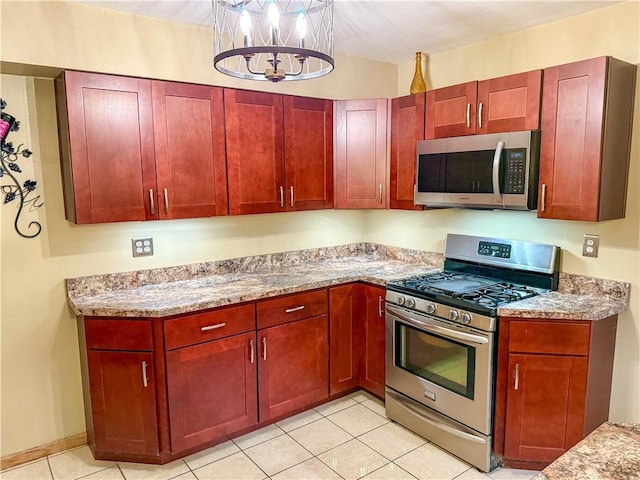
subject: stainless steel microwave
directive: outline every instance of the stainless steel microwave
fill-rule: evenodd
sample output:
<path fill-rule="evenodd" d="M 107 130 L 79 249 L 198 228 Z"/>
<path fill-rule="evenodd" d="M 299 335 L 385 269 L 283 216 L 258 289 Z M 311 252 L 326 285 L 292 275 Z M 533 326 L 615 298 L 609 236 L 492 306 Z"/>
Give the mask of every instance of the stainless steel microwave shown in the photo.
<path fill-rule="evenodd" d="M 414 199 L 416 204 L 432 207 L 455 207 L 492 209 L 534 210 L 537 204 L 540 141 L 540 130 L 464 136 L 421 141 L 417 142 L 416 182 Z"/>

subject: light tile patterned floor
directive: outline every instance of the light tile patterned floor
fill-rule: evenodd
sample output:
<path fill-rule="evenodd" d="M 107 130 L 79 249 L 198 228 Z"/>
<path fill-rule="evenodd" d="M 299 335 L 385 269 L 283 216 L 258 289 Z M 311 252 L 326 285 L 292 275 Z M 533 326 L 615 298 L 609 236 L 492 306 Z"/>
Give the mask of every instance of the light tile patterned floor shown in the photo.
<path fill-rule="evenodd" d="M 44 458 L 1 473 L 0 478 L 7 480 L 218 480 L 315 480 L 354 479 L 375 480 L 529 480 L 538 473 L 533 471 L 500 469 L 484 474 L 384 417 L 384 404 L 365 392 L 357 392 L 259 430 L 182 459 L 161 466 L 120 462 L 96 461 L 86 446 Z"/>

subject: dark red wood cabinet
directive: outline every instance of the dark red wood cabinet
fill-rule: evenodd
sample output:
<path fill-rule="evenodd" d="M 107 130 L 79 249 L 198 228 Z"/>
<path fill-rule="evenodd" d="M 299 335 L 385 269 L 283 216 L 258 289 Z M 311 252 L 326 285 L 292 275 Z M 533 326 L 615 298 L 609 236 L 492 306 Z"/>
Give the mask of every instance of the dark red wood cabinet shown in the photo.
<path fill-rule="evenodd" d="M 162 219 L 203 217 L 227 214 L 227 199 L 222 92 L 221 88 L 72 71 L 65 71 L 56 81 L 59 127 L 67 219 L 79 224 Z"/>
<path fill-rule="evenodd" d="M 501 317 L 499 340 L 494 437 L 496 453 L 503 455 L 505 465 L 528 468 L 541 469 L 561 455 L 608 419 L 617 316 L 595 321 L 576 321 Z"/>
<path fill-rule="evenodd" d="M 157 218 L 157 211 L 152 214 L 151 203 L 155 199 L 156 177 L 151 86 L 151 80 L 71 71 L 66 71 L 55 81 L 58 110 L 58 118 L 66 213 L 67 219 L 78 224 L 148 220 Z"/>
<path fill-rule="evenodd" d="M 224 139 L 224 117 L 222 89 L 208 86 L 158 81 L 152 81 L 152 88 L 157 187 L 154 191 L 158 218 L 163 219 L 207 217 L 227 214 L 226 158 Z"/>
<path fill-rule="evenodd" d="M 335 208 L 361 208 L 382 209 L 386 208 L 387 202 L 386 161 L 387 151 L 387 99 L 368 99 L 361 100 L 335 101 L 335 140 L 336 146 L 335 155 Z"/>
<path fill-rule="evenodd" d="M 545 69 L 542 108 L 542 133 L 540 163 L 538 217 L 570 220 L 597 221 L 624 218 L 625 212 L 636 73 L 636 66 L 610 57 L 600 57 Z"/>
<path fill-rule="evenodd" d="M 389 208 L 394 209 L 423 210 L 422 206 L 415 205 L 414 200 L 416 161 L 416 142 L 424 139 L 425 97 L 425 93 L 391 99 L 390 169 L 389 190 Z"/>
<path fill-rule="evenodd" d="M 475 81 L 434 90 L 426 92 L 426 107 L 425 138 L 430 139 L 475 134 L 480 134 L 539 129 L 540 123 L 540 110 L 542 75 L 542 70 L 536 70 L 480 81 Z"/>
<path fill-rule="evenodd" d="M 230 214 L 245 214 L 328 208 L 333 207 L 333 124 L 332 101 L 326 100 L 230 89 L 224 90 L 229 199 Z"/>
<path fill-rule="evenodd" d="M 360 386 L 380 397 L 384 397 L 385 373 L 385 313 L 384 308 L 385 288 L 359 283 L 354 283 L 330 288 L 330 394 L 335 394 Z"/>

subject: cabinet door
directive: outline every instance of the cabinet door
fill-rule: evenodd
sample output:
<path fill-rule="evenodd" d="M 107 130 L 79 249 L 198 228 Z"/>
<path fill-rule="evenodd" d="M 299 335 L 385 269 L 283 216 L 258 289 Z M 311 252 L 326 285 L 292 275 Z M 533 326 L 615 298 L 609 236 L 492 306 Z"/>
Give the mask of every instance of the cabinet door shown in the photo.
<path fill-rule="evenodd" d="M 335 184 L 335 208 L 386 208 L 386 187 L 387 107 L 387 99 L 335 101 L 336 119 Z"/>
<path fill-rule="evenodd" d="M 332 395 L 360 385 L 363 355 L 363 327 L 360 296 L 358 293 L 360 284 L 350 284 L 331 288 L 329 292 L 330 304 L 330 322 L 329 326 L 330 348 L 330 394 Z"/>
<path fill-rule="evenodd" d="M 536 130 L 540 128 L 540 111 L 542 76 L 542 69 L 478 82 L 477 115 L 477 133 L 481 134 L 528 130 Z"/>
<path fill-rule="evenodd" d="M 476 113 L 477 83 L 476 81 L 433 90 L 426 91 L 426 105 L 425 138 L 429 139 L 476 134 Z"/>
<path fill-rule="evenodd" d="M 587 357 L 540 355 L 526 355 L 510 354 L 508 371 L 509 386 L 507 392 L 504 457 L 511 459 L 551 462 L 582 439 L 584 421 L 587 369 Z"/>
<path fill-rule="evenodd" d="M 229 213 L 233 215 L 285 211 L 285 197 L 283 115 L 283 97 L 275 94 L 229 89 L 224 89 L 227 166 L 229 197 Z"/>
<path fill-rule="evenodd" d="M 424 138 L 425 104 L 425 93 L 396 98 L 391 100 L 391 137 L 389 205 L 393 209 L 407 209 L 422 210 L 422 206 L 415 205 L 414 196 L 416 161 L 416 142 Z"/>
<path fill-rule="evenodd" d="M 385 377 L 385 308 L 384 300 L 385 298 L 385 288 L 367 285 L 363 285 L 364 301 L 364 320 L 363 324 L 364 328 L 364 367 L 362 371 L 362 376 L 361 385 L 366 389 L 380 397 L 384 397 Z"/>
<path fill-rule="evenodd" d="M 538 217 L 593 221 L 598 220 L 598 208 L 605 84 L 607 57 L 593 59 L 545 69 L 542 106 L 542 130 L 539 179 L 541 192 L 539 196 Z"/>
<path fill-rule="evenodd" d="M 259 388 L 260 422 L 278 417 L 324 399 L 328 397 L 328 318 L 327 314 L 257 331 L 260 345 L 259 368 Z"/>
<path fill-rule="evenodd" d="M 155 200 L 156 180 L 152 115 L 151 84 L 150 80 L 77 72 L 67 72 L 57 81 L 58 108 L 63 166 L 67 219 L 79 224 L 157 219 L 158 209 L 150 207 Z"/>
<path fill-rule="evenodd" d="M 153 354 L 146 352 L 129 352 L 89 350 L 87 354 L 91 404 L 96 452 L 124 452 L 128 454 L 159 455 L 155 384 L 153 370 Z"/>
<path fill-rule="evenodd" d="M 222 89 L 206 86 L 168 82 L 154 81 L 152 85 L 154 129 L 156 160 L 159 216 L 167 219 L 205 217 L 227 214 L 226 166 L 224 140 L 224 119 Z"/>
<path fill-rule="evenodd" d="M 255 333 L 247 333 L 167 352 L 167 372 L 169 417 L 171 428 L 172 453 L 177 453 L 234 432 L 257 423 L 257 403 L 255 349 Z"/>
<path fill-rule="evenodd" d="M 286 209 L 294 211 L 333 208 L 333 101 L 327 100 L 301 97 L 285 96 L 284 101 L 285 163 L 286 189 Z"/>

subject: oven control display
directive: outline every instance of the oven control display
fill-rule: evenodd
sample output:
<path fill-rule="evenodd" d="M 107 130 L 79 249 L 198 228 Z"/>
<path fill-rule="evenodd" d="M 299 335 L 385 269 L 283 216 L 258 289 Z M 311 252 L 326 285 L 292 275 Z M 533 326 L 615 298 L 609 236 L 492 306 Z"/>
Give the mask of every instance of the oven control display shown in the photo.
<path fill-rule="evenodd" d="M 510 259 L 511 251 L 511 245 L 491 242 L 480 241 L 479 244 L 477 253 L 480 255 Z"/>

